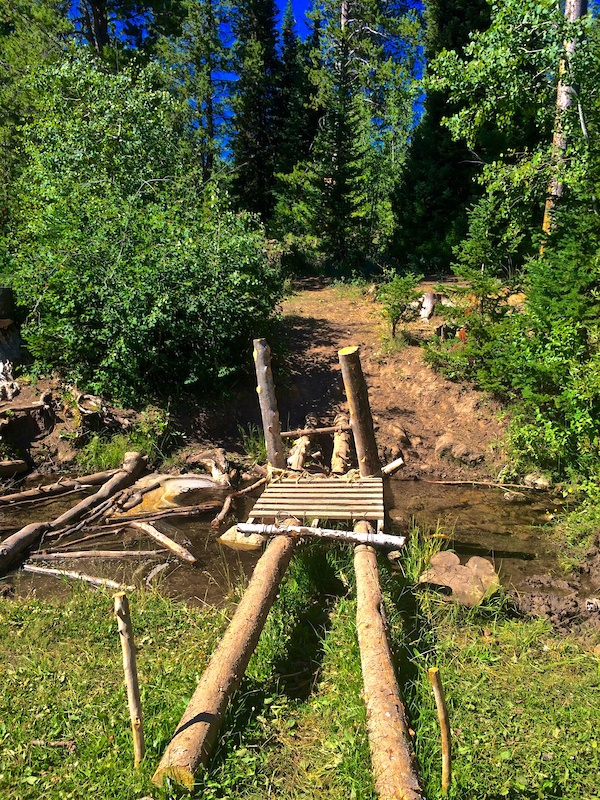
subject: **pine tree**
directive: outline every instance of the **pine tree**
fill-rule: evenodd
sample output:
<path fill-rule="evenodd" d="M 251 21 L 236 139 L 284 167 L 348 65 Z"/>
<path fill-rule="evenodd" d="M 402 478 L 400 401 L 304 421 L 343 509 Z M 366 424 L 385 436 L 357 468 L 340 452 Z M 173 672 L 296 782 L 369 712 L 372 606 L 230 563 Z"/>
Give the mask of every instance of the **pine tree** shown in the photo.
<path fill-rule="evenodd" d="M 277 52 L 276 9 L 273 0 L 245 0 L 237 6 L 233 16 L 232 27 L 235 38 L 234 47 L 234 70 L 239 75 L 232 98 L 233 117 L 232 124 L 233 132 L 231 142 L 234 170 L 232 189 L 239 207 L 259 213 L 263 219 L 268 219 L 274 204 L 274 179 L 280 119 L 278 112 L 278 95 L 277 86 L 280 64 Z"/>

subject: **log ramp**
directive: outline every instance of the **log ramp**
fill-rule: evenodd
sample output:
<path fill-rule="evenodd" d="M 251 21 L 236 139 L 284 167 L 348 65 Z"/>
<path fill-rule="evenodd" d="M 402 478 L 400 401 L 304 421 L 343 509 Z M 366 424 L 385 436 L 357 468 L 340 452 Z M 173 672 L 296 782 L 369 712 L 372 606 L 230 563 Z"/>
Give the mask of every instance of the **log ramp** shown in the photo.
<path fill-rule="evenodd" d="M 299 522 L 290 518 L 280 528 L 281 535 L 274 536 L 256 565 L 252 578 L 220 643 L 215 651 L 153 776 L 153 782 L 161 787 L 167 778 L 188 788 L 193 787 L 195 770 L 207 763 L 218 735 L 229 699 L 239 685 L 260 636 L 281 581 L 293 554 Z M 354 560 L 357 589 L 357 628 L 361 657 L 369 741 L 376 791 L 383 800 L 417 800 L 423 798 L 405 712 L 395 674 L 378 572 L 376 551 L 370 544 L 355 545 Z M 358 347 L 348 347 L 338 351 L 350 414 L 350 421 L 361 478 L 382 475 L 374 432 L 367 387 L 361 367 Z M 270 360 L 270 351 L 265 339 L 254 340 L 254 358 L 257 375 L 257 386 L 270 469 L 283 470 L 286 465 Z M 347 420 L 338 416 L 335 428 L 326 430 L 337 435 L 334 471 L 341 475 L 348 462 Z M 307 450 L 307 438 L 324 430 L 312 427 L 285 432 L 298 438 L 293 463 L 303 465 L 303 457 Z M 377 536 L 368 521 L 358 521 L 354 532 L 370 537 Z"/>

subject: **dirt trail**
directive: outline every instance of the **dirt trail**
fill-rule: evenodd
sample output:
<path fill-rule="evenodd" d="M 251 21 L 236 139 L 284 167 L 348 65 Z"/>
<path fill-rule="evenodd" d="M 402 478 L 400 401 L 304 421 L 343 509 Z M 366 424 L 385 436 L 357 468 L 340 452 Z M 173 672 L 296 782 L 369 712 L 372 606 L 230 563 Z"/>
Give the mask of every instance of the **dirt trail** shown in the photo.
<path fill-rule="evenodd" d="M 354 287 L 337 286 L 320 279 L 306 279 L 296 284 L 296 291 L 283 305 L 283 329 L 287 347 L 286 365 L 290 378 L 281 400 L 282 424 L 299 425 L 310 410 L 316 412 L 322 420 L 330 421 L 344 401 L 337 355 L 337 349 L 351 345 L 360 345 L 362 363 L 368 386 L 378 441 L 384 459 L 391 460 L 402 454 L 406 462 L 403 475 L 464 479 L 495 478 L 502 465 L 499 445 L 506 430 L 498 418 L 498 407 L 488 396 L 459 383 L 453 383 L 438 375 L 424 362 L 421 344 L 400 345 L 389 341 L 388 325 L 381 315 L 381 307 L 369 294 Z M 419 320 L 408 327 L 413 340 L 419 342 L 431 336 L 437 321 L 424 322 Z"/>

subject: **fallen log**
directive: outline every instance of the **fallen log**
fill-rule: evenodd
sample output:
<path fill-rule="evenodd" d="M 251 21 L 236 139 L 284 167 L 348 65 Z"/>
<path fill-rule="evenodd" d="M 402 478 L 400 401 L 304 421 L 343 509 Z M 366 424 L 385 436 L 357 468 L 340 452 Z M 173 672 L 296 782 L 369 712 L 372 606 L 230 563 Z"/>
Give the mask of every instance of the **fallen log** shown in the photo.
<path fill-rule="evenodd" d="M 0 478 L 9 478 L 28 471 L 29 467 L 25 461 L 21 460 L 9 460 L 5 461 L 0 461 Z"/>
<path fill-rule="evenodd" d="M 152 779 L 159 787 L 168 779 L 192 789 L 194 784 L 194 774 L 201 764 L 206 764 L 216 740 L 230 697 L 240 683 L 256 645 L 283 576 L 291 559 L 295 546 L 294 539 L 282 536 L 273 539 L 255 566 L 254 573 L 229 625 L 210 661 L 166 750 Z"/>
<path fill-rule="evenodd" d="M 130 526 L 143 532 L 175 554 L 180 559 L 188 563 L 196 563 L 197 560 L 190 551 L 176 542 L 149 523 L 141 522 L 135 522 Z"/>
<path fill-rule="evenodd" d="M 380 587 L 376 552 L 371 546 L 359 545 L 355 548 L 354 562 L 357 592 L 357 604 L 356 623 L 360 650 L 364 689 L 363 695 L 367 711 L 367 728 L 376 790 L 381 800 L 422 800 L 424 796 L 420 786 L 404 708 L 396 679 L 389 642 L 383 599 Z M 356 524 L 355 531 L 365 533 L 371 527 L 368 522 L 363 521 Z"/>
<path fill-rule="evenodd" d="M 74 491 L 82 490 L 105 482 L 115 474 L 119 470 L 110 470 L 93 474 L 80 477 L 81 478 L 60 480 L 56 483 L 38 487 L 20 492 L 0 496 L 0 505 L 13 505 L 40 499 L 45 499 Z"/>
<path fill-rule="evenodd" d="M 67 527 L 74 521 L 78 519 L 124 487 L 134 482 L 145 467 L 146 463 L 140 453 L 126 453 L 122 468 L 103 484 L 96 494 L 83 500 L 70 510 L 53 521 L 31 524 L 26 526 L 4 540 L 0 545 L 0 573 L 4 571 L 26 551 L 32 546 L 38 543 L 47 532 L 55 532 Z"/>
<path fill-rule="evenodd" d="M 333 445 L 333 450 L 331 460 L 331 472 L 337 474 L 345 474 L 348 470 L 350 466 L 351 450 L 351 428 L 345 415 L 339 415 L 334 419 L 338 426 L 334 434 Z"/>
<path fill-rule="evenodd" d="M 28 561 L 45 561 L 90 558 L 116 559 L 127 558 L 161 557 L 169 550 L 165 549 L 156 549 L 154 550 L 132 550 L 128 551 L 120 550 L 97 550 L 75 551 L 62 551 L 58 552 L 52 551 L 35 553 L 29 554 Z"/>
<path fill-rule="evenodd" d="M 243 534 L 257 534 L 265 536 L 278 535 L 288 535 L 300 538 L 305 536 L 343 541 L 356 544 L 366 544 L 395 549 L 403 547 L 406 541 L 405 537 L 397 536 L 381 533 L 377 533 L 369 526 L 369 530 L 363 532 L 338 530 L 296 525 L 291 526 L 272 524 L 248 523 L 237 523 L 236 527 Z"/>
<path fill-rule="evenodd" d="M 122 584 L 112 580 L 90 576 L 80 572 L 42 567 L 30 564 L 23 564 L 23 570 L 27 572 L 38 574 L 69 578 L 86 582 L 96 586 L 129 592 L 135 591 L 135 587 Z"/>

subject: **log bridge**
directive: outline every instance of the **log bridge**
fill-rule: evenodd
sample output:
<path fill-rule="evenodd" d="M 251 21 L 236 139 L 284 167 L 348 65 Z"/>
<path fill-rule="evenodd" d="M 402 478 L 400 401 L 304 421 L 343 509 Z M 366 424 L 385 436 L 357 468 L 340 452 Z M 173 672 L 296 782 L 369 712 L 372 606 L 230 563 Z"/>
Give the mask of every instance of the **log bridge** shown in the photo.
<path fill-rule="evenodd" d="M 375 542 L 383 536 L 384 515 L 383 480 L 366 386 L 357 347 L 349 347 L 338 351 L 349 408 L 349 421 L 339 414 L 332 429 L 318 429 L 314 420 L 307 420 L 307 428 L 282 433 L 276 402 L 269 347 L 263 338 L 253 341 L 257 388 L 270 471 L 269 484 L 251 512 L 250 527 L 255 520 L 275 522 L 268 531 L 275 534 L 258 561 L 246 591 L 224 635 L 211 658 L 152 779 L 161 786 L 169 780 L 192 789 L 196 770 L 210 758 L 230 697 L 239 686 L 300 536 L 314 530 L 318 520 L 345 521 L 370 543 L 355 545 L 354 562 L 357 586 L 357 633 L 360 647 L 369 740 L 376 792 L 384 800 L 417 800 L 423 798 L 407 720 L 395 672 L 378 572 Z M 313 435 L 326 432 L 335 434 L 331 473 L 339 477 L 307 476 L 303 471 Z M 353 438 L 358 464 L 358 475 L 346 475 L 350 462 L 350 432 Z M 287 433 L 297 438 L 287 461 L 284 454 L 283 437 Z M 295 477 L 288 477 L 287 468 L 299 471 Z"/>

